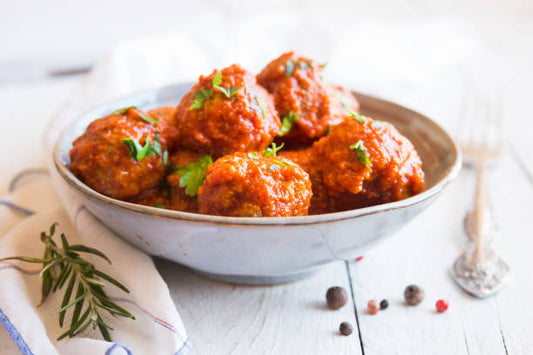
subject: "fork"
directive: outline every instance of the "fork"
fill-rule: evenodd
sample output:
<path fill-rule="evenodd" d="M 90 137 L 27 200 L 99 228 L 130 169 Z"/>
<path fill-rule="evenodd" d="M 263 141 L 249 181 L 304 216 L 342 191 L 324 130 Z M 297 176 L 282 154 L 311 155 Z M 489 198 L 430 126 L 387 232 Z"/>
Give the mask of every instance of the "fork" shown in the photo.
<path fill-rule="evenodd" d="M 502 155 L 504 141 L 502 131 L 502 117 L 501 110 L 492 102 L 479 102 L 474 106 L 463 105 L 463 128 L 458 135 L 458 140 L 466 163 L 474 168 L 476 172 L 476 186 L 474 198 L 474 205 L 472 211 L 468 213 L 465 219 L 466 232 L 475 248 L 463 252 L 456 260 L 452 269 L 452 275 L 455 281 L 467 292 L 477 297 L 485 297 L 493 294 L 503 287 L 509 272 L 509 267 L 487 244 L 487 240 L 492 224 L 492 217 L 489 210 L 486 188 L 486 171 L 488 166 L 496 163 Z"/>

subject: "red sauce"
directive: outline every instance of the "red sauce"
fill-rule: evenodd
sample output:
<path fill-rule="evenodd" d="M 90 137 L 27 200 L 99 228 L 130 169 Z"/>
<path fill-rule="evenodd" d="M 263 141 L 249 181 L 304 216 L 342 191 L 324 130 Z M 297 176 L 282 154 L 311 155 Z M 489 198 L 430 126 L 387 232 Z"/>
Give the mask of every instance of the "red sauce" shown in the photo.
<path fill-rule="evenodd" d="M 322 82 L 322 65 L 290 52 L 269 63 L 257 77 L 260 86 L 252 74 L 237 65 L 214 71 L 208 76 L 200 76 L 199 81 L 181 100 L 177 107 L 160 107 L 148 111 L 148 121 L 143 111 L 131 108 L 95 120 L 73 144 L 70 169 L 79 179 L 95 190 L 111 197 L 141 204 L 182 211 L 227 216 L 296 216 L 327 213 L 369 206 L 403 199 L 421 192 L 424 188 L 424 175 L 421 161 L 413 145 L 390 124 L 350 115 L 359 109 L 358 101 L 347 90 Z M 195 195 L 184 187 L 178 170 L 197 160 L 204 155 L 210 155 L 214 163 L 208 167 L 202 184 Z M 134 139 L 142 148 L 150 139 L 151 152 L 139 159 L 123 140 Z M 264 157 L 262 151 L 275 139 L 287 144 L 277 157 Z M 280 136 L 280 118 L 291 112 L 298 114 L 288 133 Z M 156 140 L 160 144 L 159 153 L 154 153 Z M 198 92 L 205 93 L 199 101 Z"/>
<path fill-rule="evenodd" d="M 123 142 L 123 138 L 135 138 L 143 147 L 148 138 L 153 143 L 159 125 L 147 122 L 140 117 L 141 111 L 129 108 L 124 114 L 112 114 L 96 120 L 89 125 L 85 133 L 76 139 L 70 152 L 71 163 L 70 170 L 79 178 L 90 187 L 108 196 L 119 199 L 127 199 L 138 195 L 141 191 L 155 187 L 164 177 L 165 169 L 161 155 L 154 154 L 138 161 L 131 156 L 129 147 Z M 161 135 L 160 140 L 162 149 L 166 149 L 166 139 Z"/>
<path fill-rule="evenodd" d="M 311 197 L 311 182 L 307 173 L 299 166 L 286 163 L 281 157 L 262 157 L 261 153 L 257 153 L 258 158 L 251 158 L 242 152 L 222 157 L 208 168 L 204 183 L 199 189 L 200 213 L 217 215 L 258 217 L 307 215 Z"/>
<path fill-rule="evenodd" d="M 278 133 L 280 122 L 271 95 L 263 88 L 257 84 L 254 75 L 237 65 L 233 65 L 219 71 L 215 70 L 208 77 L 200 76 L 199 80 L 182 99 L 178 105 L 175 120 L 177 130 L 181 133 L 176 145 L 181 148 L 193 150 L 203 153 L 218 156 L 235 152 L 242 152 L 265 149 Z M 202 107 L 196 108 L 191 108 L 195 101 L 195 95 L 202 90 L 207 90 L 211 92 L 211 97 L 203 102 Z M 233 96 L 227 97 L 220 89 L 213 87 L 213 80 L 217 73 L 221 73 L 221 82 L 219 86 L 226 89 L 239 88 Z"/>
<path fill-rule="evenodd" d="M 307 58 L 298 56 L 293 52 L 288 52 L 268 64 L 257 76 L 258 82 L 274 95 L 275 104 L 281 118 L 285 117 L 291 113 L 298 115 L 294 125 L 287 135 L 280 139 L 290 146 L 300 146 L 309 143 L 318 138 L 327 134 L 329 128 L 340 123 L 349 110 L 358 111 L 359 107 L 357 100 L 343 89 L 325 83 L 322 78 L 323 66 Z"/>

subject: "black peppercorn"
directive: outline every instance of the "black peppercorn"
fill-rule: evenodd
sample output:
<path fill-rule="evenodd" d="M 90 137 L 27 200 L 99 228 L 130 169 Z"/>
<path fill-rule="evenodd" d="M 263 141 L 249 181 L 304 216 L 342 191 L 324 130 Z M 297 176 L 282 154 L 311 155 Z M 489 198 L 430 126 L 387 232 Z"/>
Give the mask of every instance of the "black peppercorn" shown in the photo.
<path fill-rule="evenodd" d="M 383 299 L 380 303 L 380 310 L 384 310 L 388 308 L 389 304 L 389 302 L 385 299 Z"/>
<path fill-rule="evenodd" d="M 341 334 L 346 336 L 350 335 L 353 331 L 353 326 L 348 322 L 342 322 L 339 327 L 339 330 Z"/>
<path fill-rule="evenodd" d="M 338 309 L 342 307 L 346 304 L 348 296 L 346 291 L 344 288 L 337 286 L 328 289 L 326 295 L 327 304 L 330 309 Z"/>
<path fill-rule="evenodd" d="M 410 285 L 405 289 L 404 294 L 405 300 L 408 305 L 417 305 L 423 301 L 424 297 L 424 292 L 421 288 L 416 285 Z"/>

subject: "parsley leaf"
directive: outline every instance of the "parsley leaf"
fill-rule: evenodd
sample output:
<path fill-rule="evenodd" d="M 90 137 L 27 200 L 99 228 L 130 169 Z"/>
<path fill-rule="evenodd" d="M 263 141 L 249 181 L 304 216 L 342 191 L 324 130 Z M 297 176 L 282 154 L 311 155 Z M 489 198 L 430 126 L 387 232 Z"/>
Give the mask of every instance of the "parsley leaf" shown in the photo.
<path fill-rule="evenodd" d="M 258 96 L 254 95 L 252 98 L 252 100 L 250 103 L 251 108 L 258 112 L 262 114 L 263 117 L 267 116 L 266 115 L 266 109 L 264 101 Z"/>
<path fill-rule="evenodd" d="M 129 106 L 127 107 L 121 108 L 114 111 L 113 114 L 116 115 L 121 115 L 125 113 L 130 109 L 137 109 L 137 107 L 135 106 Z"/>
<path fill-rule="evenodd" d="M 205 90 L 200 90 L 195 93 L 193 104 L 190 106 L 189 110 L 191 110 L 203 108 L 204 104 L 204 100 L 205 101 L 211 98 L 212 94 L 212 90 L 210 89 L 203 89 Z"/>
<path fill-rule="evenodd" d="M 223 92 L 226 97 L 229 98 L 230 98 L 236 94 L 239 90 L 243 88 L 244 87 L 232 87 L 228 89 L 222 87 L 217 85 L 213 85 L 213 86 Z"/>
<path fill-rule="evenodd" d="M 156 202 L 153 205 L 153 207 L 157 208 L 166 209 L 168 208 L 164 205 L 160 203 Z"/>
<path fill-rule="evenodd" d="M 126 138 L 121 141 L 126 144 L 130 151 L 130 156 L 134 158 L 139 161 L 146 157 L 153 155 L 155 151 L 150 141 L 150 137 L 146 139 L 144 146 L 139 143 L 138 139 L 130 138 Z"/>
<path fill-rule="evenodd" d="M 286 66 L 285 75 L 287 76 L 291 76 L 294 70 L 294 66 L 295 66 L 294 62 L 292 60 L 288 60 L 290 61 L 287 61 Z"/>
<path fill-rule="evenodd" d="M 367 118 L 359 113 L 358 112 L 354 112 L 348 109 L 351 118 L 352 118 L 358 122 L 361 123 L 365 123 L 367 120 Z"/>
<path fill-rule="evenodd" d="M 198 188 L 202 185 L 208 167 L 213 163 L 211 155 L 204 155 L 197 160 L 181 168 L 178 168 L 177 172 L 181 177 L 179 183 L 180 187 L 184 187 L 185 191 L 188 196 L 196 196 L 198 192 Z"/>
<path fill-rule="evenodd" d="M 287 76 L 291 76 L 293 73 L 295 68 L 298 67 L 305 70 L 308 70 L 310 67 L 309 63 L 305 61 L 294 61 L 290 60 L 286 62 L 286 66 L 285 75 Z"/>
<path fill-rule="evenodd" d="M 155 135 L 153 147 L 154 151 L 161 156 L 162 156 L 160 140 L 159 136 L 160 132 L 156 130 Z"/>
<path fill-rule="evenodd" d="M 281 127 L 278 136 L 283 136 L 289 133 L 297 119 L 300 115 L 300 113 L 295 113 L 291 111 L 283 117 Z"/>
<path fill-rule="evenodd" d="M 364 145 L 361 139 L 358 142 L 349 146 L 350 149 L 355 151 L 358 159 L 362 166 L 366 168 L 370 166 L 370 160 L 367 154 L 367 149 Z"/>
<path fill-rule="evenodd" d="M 257 152 L 250 152 L 246 155 L 251 159 L 257 159 L 259 158 Z"/>
<path fill-rule="evenodd" d="M 221 72 L 217 72 L 217 73 L 214 78 L 213 77 L 212 84 L 213 86 L 217 86 L 221 84 L 221 80 L 222 76 Z"/>
<path fill-rule="evenodd" d="M 163 165 L 166 166 L 168 165 L 169 157 L 168 151 L 166 148 L 165 151 L 163 153 Z"/>
<path fill-rule="evenodd" d="M 283 142 L 279 147 L 275 144 L 277 143 L 273 143 L 272 142 L 271 147 L 266 148 L 263 152 L 263 156 L 266 157 L 276 157 L 277 152 L 283 148 L 284 144 Z"/>
<path fill-rule="evenodd" d="M 163 152 L 161 149 L 160 137 L 159 136 L 160 132 L 156 131 L 153 145 L 152 147 L 155 152 L 163 158 L 163 165 L 166 166 L 168 165 L 168 152 L 166 148 Z"/>
<path fill-rule="evenodd" d="M 330 136 L 332 132 L 333 128 L 330 126 L 329 128 L 328 126 L 327 136 Z"/>
<path fill-rule="evenodd" d="M 149 123 L 155 124 L 153 123 L 158 123 L 158 119 L 141 112 L 138 112 L 139 116 L 144 120 Z"/>

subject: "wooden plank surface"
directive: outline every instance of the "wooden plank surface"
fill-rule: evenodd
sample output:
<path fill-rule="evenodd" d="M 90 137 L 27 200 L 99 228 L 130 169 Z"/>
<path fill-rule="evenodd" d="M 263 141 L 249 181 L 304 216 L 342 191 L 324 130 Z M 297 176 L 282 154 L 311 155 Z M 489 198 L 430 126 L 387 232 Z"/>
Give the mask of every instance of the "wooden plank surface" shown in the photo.
<path fill-rule="evenodd" d="M 271 354 L 275 353 L 292 354 L 361 354 L 361 350 L 352 300 L 350 295 L 347 305 L 339 310 L 331 310 L 326 307 L 325 294 L 329 286 L 343 286 L 349 293 L 349 281 L 344 263 L 336 262 L 328 265 L 318 273 L 306 279 L 289 284 L 270 286 L 240 286 L 211 281 L 197 275 L 183 267 L 158 258 L 157 266 L 168 285 L 188 332 L 194 343 L 193 353 L 200 354 Z M 339 324 L 344 321 L 349 321 L 354 327 L 354 333 L 348 337 L 340 335 L 338 331 Z"/>

